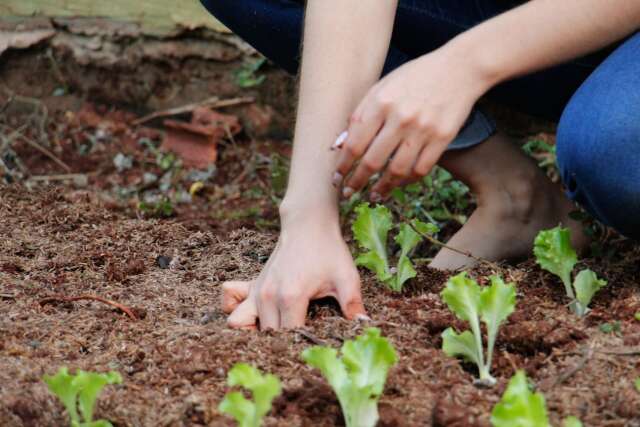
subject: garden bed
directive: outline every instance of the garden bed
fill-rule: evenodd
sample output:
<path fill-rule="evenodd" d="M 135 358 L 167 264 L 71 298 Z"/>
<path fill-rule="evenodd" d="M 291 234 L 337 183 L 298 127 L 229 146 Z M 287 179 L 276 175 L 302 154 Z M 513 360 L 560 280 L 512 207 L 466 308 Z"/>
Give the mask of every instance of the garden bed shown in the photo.
<path fill-rule="evenodd" d="M 282 191 L 282 167 L 290 150 L 285 131 L 243 132 L 238 138 L 220 144 L 216 172 L 205 180 L 205 187 L 185 203 L 176 204 L 168 218 L 154 218 L 138 204 L 148 189 L 142 183 L 145 173 L 163 174 L 161 162 L 138 142 L 143 138 L 153 139 L 155 130 L 130 127 L 131 119 L 111 105 L 83 105 L 85 94 L 49 116 L 46 126 L 29 128 L 27 136 L 37 141 L 49 140 L 53 155 L 86 180 L 46 185 L 25 179 L 0 188 L 0 426 L 61 426 L 68 422 L 61 406 L 49 392 L 41 378 L 62 366 L 102 372 L 116 370 L 124 377 L 121 385 L 108 386 L 99 401 L 96 417 L 110 420 L 116 426 L 161 426 L 234 425 L 216 409 L 227 390 L 225 378 L 232 365 L 243 360 L 280 377 L 284 387 L 265 423 L 271 426 L 343 426 L 341 411 L 334 393 L 317 371 L 305 366 L 299 354 L 315 343 L 337 347 L 369 326 L 378 326 L 398 351 L 399 363 L 391 370 L 380 404 L 381 426 L 488 426 L 490 413 L 516 369 L 523 369 L 546 398 L 552 424 L 557 425 L 568 415 L 575 415 L 588 426 L 640 426 L 640 395 L 633 383 L 640 374 L 640 322 L 633 317 L 640 309 L 640 248 L 610 233 L 601 245 L 601 257 L 586 258 L 582 263 L 610 282 L 592 301 L 593 310 L 581 320 L 570 313 L 561 283 L 530 260 L 494 271 L 479 266 L 469 273 L 485 284 L 490 274 L 499 273 L 517 285 L 517 307 L 499 333 L 492 371 L 499 381 L 494 388 L 475 387 L 476 367 L 443 354 L 441 334 L 449 325 L 461 330 L 466 326 L 452 315 L 439 296 L 450 274 L 431 270 L 422 263 L 402 294 L 393 294 L 363 270 L 364 300 L 372 322 L 349 322 L 342 318 L 334 301 L 322 301 L 312 304 L 306 327 L 300 330 L 255 332 L 228 329 L 219 302 L 223 281 L 253 277 L 261 270 L 275 243 L 278 231 L 276 202 Z M 61 166 L 22 140 L 14 145 L 15 154 L 32 176 L 55 176 Z M 269 104 L 269 94 L 288 93 L 289 81 L 277 74 L 278 85 L 263 87 L 256 94 L 262 112 Z M 15 129 L 42 116 L 37 110 L 14 110 L 2 123 Z M 108 299 L 131 309 L 129 314 L 111 305 L 91 300 L 67 301 L 63 298 L 88 295 Z M 224 112 L 241 115 L 245 128 L 255 119 L 255 111 L 232 109 Z M 120 152 L 132 159 L 132 166 L 119 172 L 113 161 Z M 173 186 L 188 188 L 189 178 L 178 174 Z M 19 55 L 13 58 L 21 68 L 35 59 Z M 119 189 L 136 187 L 136 191 L 122 198 Z M 446 224 L 444 239 L 457 225 Z M 5 81 L 16 77 L 5 69 Z M 421 247 L 427 257 L 433 248 Z"/>

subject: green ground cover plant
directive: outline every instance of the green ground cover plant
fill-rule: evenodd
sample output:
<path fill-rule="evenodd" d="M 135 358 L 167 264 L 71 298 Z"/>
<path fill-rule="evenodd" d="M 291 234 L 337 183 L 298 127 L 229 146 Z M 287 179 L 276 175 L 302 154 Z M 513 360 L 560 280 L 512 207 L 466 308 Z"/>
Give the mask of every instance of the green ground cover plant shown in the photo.
<path fill-rule="evenodd" d="M 563 282 L 566 293 L 570 300 L 570 308 L 577 316 L 584 316 L 589 310 L 588 306 L 594 296 L 602 287 L 606 286 L 607 282 L 598 278 L 594 272 L 588 269 L 582 270 L 576 274 L 572 281 L 572 275 L 574 268 L 578 261 L 577 255 L 571 244 L 570 230 L 559 226 L 553 229 L 541 231 L 536 238 L 534 244 L 534 254 L 539 265 L 544 269 L 558 276 Z"/>
<path fill-rule="evenodd" d="M 262 419 L 271 409 L 273 399 L 281 393 L 281 384 L 278 378 L 272 374 L 263 374 L 256 368 L 245 363 L 236 363 L 229 372 L 227 378 L 228 386 L 235 387 L 239 386 L 251 392 L 253 400 L 248 399 L 239 391 L 234 391 L 227 393 L 225 397 L 218 407 L 219 411 L 232 416 L 240 427 L 259 427 L 262 423 Z"/>
<path fill-rule="evenodd" d="M 498 276 L 490 276 L 490 286 L 480 287 L 476 281 L 468 277 L 465 271 L 448 280 L 446 287 L 441 293 L 442 298 L 452 312 L 460 319 L 468 322 L 471 329 L 458 334 L 452 327 L 448 328 L 442 333 L 443 343 L 443 351 L 449 356 L 456 357 L 460 356 L 476 364 L 479 372 L 479 383 L 488 386 L 495 384 L 496 380 L 490 373 L 496 337 L 500 326 L 515 309 L 516 301 L 516 292 L 515 285 L 511 283 L 507 284 Z M 485 360 L 480 324 L 481 322 L 485 324 L 487 332 L 487 351 Z"/>
<path fill-rule="evenodd" d="M 388 249 L 388 235 L 393 227 L 392 213 L 385 206 L 379 205 L 372 208 L 367 202 L 356 207 L 357 217 L 352 226 L 353 234 L 361 249 L 366 251 L 355 258 L 356 265 L 364 267 L 375 273 L 377 278 L 392 290 L 397 292 L 401 291 L 405 282 L 417 275 L 409 255 L 422 240 L 421 234 L 431 235 L 439 231 L 435 225 L 422 222 L 416 219 L 412 220 L 411 224 L 405 223 L 400 224 L 394 240 L 400 249 L 396 267 L 391 267 L 390 255 Z"/>
<path fill-rule="evenodd" d="M 378 410 L 378 401 L 383 391 L 389 369 L 398 362 L 395 350 L 386 338 L 382 337 L 379 328 L 368 328 L 362 335 L 353 340 L 344 341 L 339 358 L 337 350 L 329 347 L 315 346 L 305 350 L 302 354 L 303 360 L 309 365 L 319 369 L 338 397 L 347 427 L 374 427 L 379 419 Z"/>
<path fill-rule="evenodd" d="M 105 386 L 111 384 L 118 384 L 122 383 L 122 378 L 118 372 L 101 373 L 89 372 L 81 370 L 77 370 L 75 375 L 70 375 L 67 367 L 61 367 L 55 376 L 44 375 L 43 379 L 48 387 L 49 391 L 57 397 L 63 404 L 70 418 L 70 427 L 111 427 L 112 425 L 108 420 L 93 420 L 93 415 L 96 401 Z M 83 416 L 81 421 L 79 413 Z"/>

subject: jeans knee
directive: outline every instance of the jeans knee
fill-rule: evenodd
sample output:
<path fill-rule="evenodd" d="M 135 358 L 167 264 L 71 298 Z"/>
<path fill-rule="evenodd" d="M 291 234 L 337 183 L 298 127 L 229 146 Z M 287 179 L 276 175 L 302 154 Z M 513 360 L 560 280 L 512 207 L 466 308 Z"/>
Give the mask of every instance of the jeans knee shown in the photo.
<path fill-rule="evenodd" d="M 557 131 L 557 158 L 561 176 L 569 197 L 583 207 L 597 219 L 630 237 L 640 238 L 640 161 L 640 123 L 627 121 L 620 117 L 617 121 L 614 113 L 601 115 L 602 121 L 584 114 L 586 107 L 569 104 L 562 117 Z"/>

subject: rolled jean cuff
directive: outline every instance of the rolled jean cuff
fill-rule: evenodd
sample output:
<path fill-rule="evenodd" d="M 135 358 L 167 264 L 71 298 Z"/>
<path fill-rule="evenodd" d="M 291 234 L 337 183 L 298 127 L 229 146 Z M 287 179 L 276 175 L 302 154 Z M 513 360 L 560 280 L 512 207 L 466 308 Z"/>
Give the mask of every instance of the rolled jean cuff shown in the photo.
<path fill-rule="evenodd" d="M 451 142 L 447 148 L 447 150 L 457 150 L 471 147 L 481 143 L 493 135 L 496 131 L 496 127 L 495 122 L 478 109 L 474 109 L 471 113 L 465 124 L 455 139 Z"/>

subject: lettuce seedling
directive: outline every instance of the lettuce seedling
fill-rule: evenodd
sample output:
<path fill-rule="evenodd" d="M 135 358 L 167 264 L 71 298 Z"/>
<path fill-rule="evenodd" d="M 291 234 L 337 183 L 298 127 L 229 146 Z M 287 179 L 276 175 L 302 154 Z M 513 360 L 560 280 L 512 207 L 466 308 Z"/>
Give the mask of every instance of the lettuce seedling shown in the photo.
<path fill-rule="evenodd" d="M 113 425 L 105 420 L 101 420 L 93 421 L 93 414 L 96 401 L 103 388 L 109 384 L 120 384 L 123 380 L 118 372 L 100 373 L 88 372 L 81 370 L 77 370 L 75 375 L 71 375 L 66 367 L 61 367 L 56 375 L 52 376 L 46 375 L 43 378 L 48 387 L 50 392 L 60 399 L 66 409 L 71 421 L 71 427 L 109 427 Z M 78 407 L 83 420 L 82 422 L 78 413 Z"/>
<path fill-rule="evenodd" d="M 579 316 L 585 315 L 588 311 L 588 306 L 596 292 L 608 283 L 604 280 L 600 280 L 593 271 L 588 269 L 582 270 L 577 274 L 572 282 L 571 278 L 573 270 L 577 262 L 577 255 L 571 245 L 570 232 L 567 228 L 556 227 L 552 229 L 541 231 L 537 236 L 534 243 L 534 254 L 539 265 L 544 269 L 558 276 L 562 280 L 567 296 L 571 299 L 570 307 L 573 312 Z"/>
<path fill-rule="evenodd" d="M 320 370 L 333 389 L 339 400 L 347 427 L 374 427 L 379 419 L 377 404 L 383 391 L 388 371 L 398 360 L 394 349 L 387 339 L 381 336 L 379 328 L 368 328 L 365 333 L 354 340 L 347 341 L 343 344 L 340 358 L 336 349 L 320 346 L 316 346 L 306 349 L 302 354 L 303 360 L 308 364 Z"/>
<path fill-rule="evenodd" d="M 518 371 L 510 380 L 508 386 L 503 395 L 501 400 L 493 409 L 491 415 L 491 423 L 493 427 L 550 427 L 544 396 L 540 393 L 535 393 L 531 391 L 524 371 Z"/>
<path fill-rule="evenodd" d="M 520 369 L 511 379 L 499 403 L 495 405 L 492 411 L 490 420 L 493 427 L 551 427 L 549 420 L 544 396 L 540 393 L 532 392 L 529 386 L 525 372 Z M 563 422 L 563 427 L 582 427 L 582 423 L 574 416 L 569 416 Z"/>
<path fill-rule="evenodd" d="M 446 287 L 441 293 L 441 297 L 455 315 L 462 320 L 469 322 L 471 330 L 457 334 L 453 328 L 448 328 L 442 333 L 443 343 L 443 351 L 448 355 L 453 357 L 460 356 L 476 364 L 479 371 L 479 383 L 486 385 L 493 385 L 497 381 L 490 375 L 494 347 L 499 327 L 515 309 L 516 299 L 515 284 L 507 284 L 498 276 L 490 276 L 491 285 L 486 287 L 482 288 L 472 279 L 467 276 L 465 271 L 448 280 Z M 485 324 L 487 332 L 487 355 L 485 363 L 480 324 L 481 320 Z"/>
<path fill-rule="evenodd" d="M 236 363 L 228 373 L 227 382 L 230 387 L 240 386 L 250 391 L 252 395 L 253 401 L 248 400 L 241 392 L 237 391 L 227 393 L 225 397 L 218 407 L 219 411 L 227 414 L 233 417 L 240 427 L 259 427 L 264 416 L 270 411 L 273 399 L 281 393 L 281 385 L 279 379 L 275 376 L 271 374 L 267 374 L 263 375 L 257 368 L 244 363 Z"/>
<path fill-rule="evenodd" d="M 418 220 L 413 220 L 411 224 L 401 223 L 395 241 L 401 249 L 396 268 L 391 268 L 387 247 L 387 240 L 389 232 L 393 226 L 391 211 L 384 206 L 379 205 L 374 208 L 369 207 L 368 203 L 363 203 L 355 208 L 357 216 L 352 228 L 355 237 L 361 248 L 368 251 L 355 258 L 356 265 L 365 267 L 376 274 L 377 278 L 392 290 L 398 292 L 402 290 L 403 284 L 417 275 L 409 256 L 411 251 L 422 241 L 422 237 L 416 230 L 424 234 L 435 234 L 438 230 L 435 225 L 424 223 Z"/>

